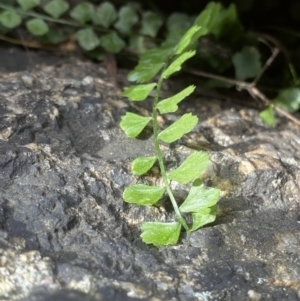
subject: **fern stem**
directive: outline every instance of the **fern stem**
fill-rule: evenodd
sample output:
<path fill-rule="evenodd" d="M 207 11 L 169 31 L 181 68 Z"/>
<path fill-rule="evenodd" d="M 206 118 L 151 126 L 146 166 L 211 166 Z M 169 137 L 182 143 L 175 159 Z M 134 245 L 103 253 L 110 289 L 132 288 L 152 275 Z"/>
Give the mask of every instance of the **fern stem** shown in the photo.
<path fill-rule="evenodd" d="M 170 187 L 169 182 L 167 177 L 162 154 L 160 147 L 158 136 L 159 131 L 158 128 L 158 124 L 157 119 L 158 115 L 156 106 L 157 106 L 159 99 L 161 89 L 163 80 L 163 76 L 160 76 L 157 86 L 156 92 L 153 105 L 153 114 L 152 112 L 153 120 L 153 126 L 154 142 L 156 154 L 158 160 L 161 173 L 164 184 L 174 209 L 177 218 L 186 231 L 189 232 L 190 230 L 185 220 L 182 216 L 177 205 L 177 203 Z"/>

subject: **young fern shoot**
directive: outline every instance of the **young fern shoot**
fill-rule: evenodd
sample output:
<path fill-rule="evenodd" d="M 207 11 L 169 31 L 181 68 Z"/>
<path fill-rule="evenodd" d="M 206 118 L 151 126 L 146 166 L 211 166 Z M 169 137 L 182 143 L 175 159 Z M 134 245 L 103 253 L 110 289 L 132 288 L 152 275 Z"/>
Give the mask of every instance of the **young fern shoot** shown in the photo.
<path fill-rule="evenodd" d="M 141 56 L 138 66 L 129 75 L 129 79 L 142 83 L 151 80 L 155 75 L 159 74 L 158 82 L 134 85 L 124 89 L 123 95 L 131 101 L 144 101 L 155 88 L 155 94 L 152 113 L 151 117 L 142 116 L 128 112 L 122 117 L 120 125 L 128 137 L 133 138 L 138 136 L 151 120 L 152 120 L 155 155 L 150 157 L 138 157 L 132 163 L 131 168 L 134 175 L 142 175 L 147 173 L 157 161 L 163 182 L 163 186 L 151 186 L 143 184 L 134 184 L 125 189 L 123 197 L 126 202 L 141 205 L 152 205 L 159 201 L 166 193 L 173 206 L 176 216 L 176 221 L 166 222 L 144 222 L 141 227 L 142 231 L 141 237 L 145 243 L 157 246 L 174 244 L 178 242 L 181 231 L 183 227 L 187 232 L 194 231 L 208 223 L 214 222 L 216 215 L 216 204 L 219 198 L 220 192 L 217 188 L 206 188 L 199 178 L 200 174 L 210 165 L 209 156 L 203 152 L 195 152 L 188 156 L 180 166 L 171 171 L 167 171 L 160 146 L 161 142 L 171 143 L 179 139 L 185 134 L 190 132 L 198 122 L 197 116 L 187 113 L 182 116 L 168 127 L 160 130 L 157 120 L 159 114 L 165 114 L 177 111 L 179 103 L 194 91 L 195 87 L 191 85 L 175 95 L 166 99 L 160 99 L 160 94 L 163 81 L 181 69 L 182 64 L 196 54 L 193 48 L 197 39 L 206 33 L 205 27 L 196 25 L 191 27 L 176 45 L 164 45 L 158 48 L 151 49 Z M 193 183 L 185 201 L 178 207 L 170 185 L 171 180 L 183 184 Z M 181 213 L 191 213 L 193 221 L 192 226 L 188 224 Z M 202 23 L 201 14 L 197 21 Z"/>

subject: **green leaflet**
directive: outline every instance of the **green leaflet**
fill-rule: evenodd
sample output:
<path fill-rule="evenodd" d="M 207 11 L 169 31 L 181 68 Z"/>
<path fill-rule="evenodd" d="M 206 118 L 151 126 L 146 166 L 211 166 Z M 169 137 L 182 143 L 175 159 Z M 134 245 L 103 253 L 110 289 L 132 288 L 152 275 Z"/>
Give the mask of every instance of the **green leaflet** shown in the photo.
<path fill-rule="evenodd" d="M 147 64 L 138 66 L 136 69 L 129 73 L 128 78 L 129 81 L 135 81 L 139 83 L 142 83 L 147 81 L 155 76 L 162 68 L 164 64 L 165 63 L 161 62 L 159 63 Z"/>
<path fill-rule="evenodd" d="M 165 191 L 165 187 L 150 186 L 142 184 L 136 184 L 128 187 L 124 190 L 123 197 L 126 202 L 131 203 L 135 203 L 139 205 L 152 205 L 156 203 L 163 195 Z"/>
<path fill-rule="evenodd" d="M 49 28 L 47 24 L 44 20 L 38 18 L 34 18 L 26 22 L 26 26 L 29 32 L 30 31 L 33 35 L 40 36 L 41 36 L 45 34 L 49 31 Z"/>
<path fill-rule="evenodd" d="M 202 29 L 202 35 L 206 34 L 207 32 L 206 28 L 202 28 L 198 26 L 193 26 L 186 32 L 178 44 L 177 47 L 175 54 L 182 54 L 188 47 L 191 43 L 193 41 L 194 41 L 196 36 L 198 37 L 197 33 Z"/>
<path fill-rule="evenodd" d="M 27 10 L 32 8 L 40 4 L 40 0 L 17 0 L 18 4 L 23 8 L 21 9 Z"/>
<path fill-rule="evenodd" d="M 232 58 L 233 64 L 235 68 L 235 75 L 236 79 L 243 80 L 255 77 L 260 71 L 262 67 L 261 65 L 261 61 L 260 54 L 257 48 L 253 47 L 245 47 L 239 52 L 235 53 L 235 54 Z"/>
<path fill-rule="evenodd" d="M 158 31 L 161 26 L 162 26 L 163 22 L 162 18 L 157 14 L 153 12 L 149 11 L 148 11 L 143 14 L 142 23 L 142 27 L 140 31 L 140 33 L 144 35 L 148 35 L 153 38 L 156 37 Z"/>
<path fill-rule="evenodd" d="M 122 116 L 121 119 L 120 126 L 125 133 L 128 137 L 133 138 L 139 135 L 152 118 L 150 117 L 144 117 L 133 113 L 127 112 L 126 115 Z"/>
<path fill-rule="evenodd" d="M 144 174 L 151 169 L 155 162 L 157 158 L 155 156 L 153 157 L 139 157 L 135 159 L 132 163 L 131 167 L 133 174 L 138 175 L 140 175 Z"/>
<path fill-rule="evenodd" d="M 185 134 L 191 131 L 195 126 L 198 122 L 198 120 L 197 116 L 194 116 L 190 113 L 186 113 L 176 121 L 167 128 L 161 132 L 159 133 L 158 138 L 164 141 L 164 142 L 171 143 L 177 140 L 183 136 Z"/>
<path fill-rule="evenodd" d="M 196 25 L 200 27 L 204 27 L 208 29 L 208 33 L 212 29 L 217 20 L 219 16 L 219 13 L 221 9 L 221 4 L 219 3 L 213 2 L 209 2 L 206 7 L 204 11 L 200 13 L 200 14 L 196 19 L 194 23 Z"/>
<path fill-rule="evenodd" d="M 190 191 L 186 199 L 179 208 L 181 212 L 199 212 L 203 209 L 214 205 L 218 202 L 220 194 L 220 190 L 215 188 L 206 188 L 200 179 L 196 179 L 194 183 L 190 190 Z"/>
<path fill-rule="evenodd" d="M 107 28 L 112 25 L 113 22 L 117 19 L 118 15 L 116 10 L 113 4 L 109 2 L 104 2 L 98 6 L 93 17 L 93 22 L 96 24 L 102 25 L 103 27 Z"/>
<path fill-rule="evenodd" d="M 280 107 L 292 113 L 298 111 L 300 107 L 300 88 L 298 87 L 292 87 L 294 88 L 290 88 L 280 91 L 279 95 L 273 100 L 275 105 Z"/>
<path fill-rule="evenodd" d="M 167 20 L 167 42 L 172 44 L 176 46 L 176 44 L 180 41 L 182 37 L 188 29 L 192 26 L 193 20 L 193 18 L 183 13 L 172 13 Z"/>
<path fill-rule="evenodd" d="M 196 213 L 192 213 L 193 223 L 193 227 L 192 225 L 191 231 L 194 231 L 205 225 L 214 221 L 215 221 L 217 213 L 217 206 L 214 206 L 210 208 L 206 208 Z"/>
<path fill-rule="evenodd" d="M 44 8 L 45 11 L 54 18 L 58 18 L 63 14 L 69 9 L 69 3 L 64 0 L 53 0 L 49 2 L 48 2 L 46 6 Z"/>
<path fill-rule="evenodd" d="M 195 90 L 195 86 L 193 85 L 192 85 L 188 87 L 175 95 L 171 97 L 160 101 L 156 107 L 160 112 L 162 114 L 170 113 L 171 112 L 175 112 L 178 108 L 177 104 L 180 102 L 189 95 Z"/>
<path fill-rule="evenodd" d="M 208 167 L 209 163 L 209 158 L 208 154 L 205 153 L 200 151 L 201 152 L 195 152 L 188 157 L 178 168 L 167 174 L 168 179 L 177 181 L 178 182 L 182 184 L 187 184 L 187 183 L 192 181 L 199 177 L 204 170 Z"/>
<path fill-rule="evenodd" d="M 209 24 L 209 32 L 216 36 L 217 39 L 222 38 L 227 41 L 228 44 L 235 44 L 239 39 L 244 38 L 245 33 L 238 17 L 237 10 L 235 4 L 231 3 L 226 9 L 221 5 L 219 12 L 213 23 Z"/>
<path fill-rule="evenodd" d="M 163 72 L 162 76 L 165 80 L 166 79 L 171 75 L 180 70 L 181 70 L 181 67 L 184 62 L 196 54 L 196 51 L 189 51 L 184 53 L 183 53 L 169 65 L 169 67 Z"/>
<path fill-rule="evenodd" d="M 272 127 L 273 126 L 276 124 L 276 118 L 275 120 L 274 110 L 272 105 L 270 105 L 270 106 L 261 112 L 260 113 L 259 115 L 261 118 L 267 125 Z"/>
<path fill-rule="evenodd" d="M 141 57 L 138 64 L 133 71 L 129 73 L 128 78 L 129 81 L 135 81 L 139 83 L 145 82 L 153 78 L 163 67 L 165 63 L 173 52 L 174 51 L 173 47 L 164 46 L 162 47 L 156 48 L 146 51 Z"/>
<path fill-rule="evenodd" d="M 114 26 L 118 30 L 122 33 L 128 35 L 130 32 L 133 25 L 137 23 L 139 18 L 138 17 L 137 13 L 133 7 L 129 5 L 124 5 L 119 11 L 118 17 L 119 17 L 117 22 L 116 22 Z"/>
<path fill-rule="evenodd" d="M 145 43 L 146 39 L 144 36 L 141 36 L 139 35 L 134 34 L 130 36 L 129 39 L 128 44 L 129 42 L 128 49 L 129 49 L 133 51 L 137 51 L 137 52 L 141 53 L 141 54 L 146 52 L 146 47 Z"/>
<path fill-rule="evenodd" d="M 101 36 L 100 41 L 101 46 L 108 52 L 115 53 L 117 53 L 121 51 L 126 45 L 125 41 L 119 37 L 119 35 L 114 31 L 111 32 L 105 35 Z"/>
<path fill-rule="evenodd" d="M 81 2 L 70 12 L 70 16 L 74 19 L 82 24 L 84 24 L 91 20 L 94 13 L 94 9 L 92 4 L 87 2 Z"/>
<path fill-rule="evenodd" d="M 154 88 L 158 84 L 154 83 L 150 83 L 152 84 L 135 85 L 125 88 L 123 94 L 122 92 L 122 96 L 128 97 L 130 101 L 141 101 L 146 99 L 149 94 Z"/>
<path fill-rule="evenodd" d="M 194 25 L 200 27 L 200 29 L 192 35 L 190 43 L 191 44 L 190 48 L 195 49 L 196 49 L 197 45 L 196 46 L 197 41 L 200 37 L 210 33 L 217 20 L 218 19 L 221 8 L 221 4 L 219 3 L 212 2 L 208 3 L 204 11 L 203 10 L 199 16 L 198 16 L 194 22 Z"/>
<path fill-rule="evenodd" d="M 11 29 L 16 27 L 21 24 L 22 20 L 20 16 L 15 12 L 11 10 L 6 10 L 0 14 L 0 23 L 4 26 Z"/>
<path fill-rule="evenodd" d="M 181 224 L 178 222 L 171 222 L 167 223 L 157 222 L 146 222 L 142 224 L 141 229 L 144 231 L 141 235 L 143 241 L 147 244 L 152 244 L 155 246 L 159 246 L 175 244 L 178 242 L 179 237 L 181 229 Z"/>
<path fill-rule="evenodd" d="M 174 50 L 173 48 L 167 45 L 163 45 L 163 46 L 156 48 L 151 49 L 141 56 L 141 58 L 139 62 L 139 64 L 160 63 L 164 62 L 170 58 L 173 54 Z"/>
<path fill-rule="evenodd" d="M 76 36 L 76 37 L 81 47 L 85 50 L 89 51 L 95 49 L 100 43 L 100 41 L 96 34 L 92 28 L 87 28 L 77 31 Z"/>
<path fill-rule="evenodd" d="M 189 29 L 192 25 L 192 18 L 188 15 L 184 13 L 174 13 L 170 15 L 167 20 L 167 28 L 170 33 L 178 31 L 180 32 L 181 36 L 187 31 L 189 30 Z"/>

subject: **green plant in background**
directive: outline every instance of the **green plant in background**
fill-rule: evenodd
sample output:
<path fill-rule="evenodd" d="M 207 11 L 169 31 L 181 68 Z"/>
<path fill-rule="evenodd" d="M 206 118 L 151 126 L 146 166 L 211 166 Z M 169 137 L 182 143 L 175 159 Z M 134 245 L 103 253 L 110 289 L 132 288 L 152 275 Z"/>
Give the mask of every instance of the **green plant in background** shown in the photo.
<path fill-rule="evenodd" d="M 130 4 L 122 6 L 118 11 L 111 2 L 105 1 L 96 6 L 89 2 L 83 1 L 71 9 L 68 1 L 64 0 L 51 0 L 47 1 L 35 0 L 13 0 L 7 2 L 10 4 L 0 3 L 0 34 L 7 34 L 13 29 L 24 24 L 26 29 L 39 40 L 45 43 L 54 44 L 60 43 L 66 40 L 74 33 L 77 40 L 82 49 L 95 58 L 102 59 L 105 52 L 118 53 L 126 46 L 131 47 L 140 52 L 144 49 L 144 41 L 146 41 L 146 37 L 154 38 L 163 23 L 162 18 L 156 13 L 149 11 L 144 12 L 140 15 L 135 4 Z M 138 28 L 133 29 L 134 25 Z"/>
<path fill-rule="evenodd" d="M 162 151 L 160 147 L 161 143 L 173 143 L 192 130 L 198 122 L 198 118 L 190 113 L 186 113 L 164 130 L 159 128 L 157 119 L 159 114 L 165 114 L 177 111 L 179 103 L 194 91 L 195 87 L 191 85 L 175 95 L 166 99 L 160 99 L 160 93 L 163 81 L 181 69 L 182 64 L 195 55 L 195 46 L 199 37 L 206 34 L 216 8 L 210 5 L 196 20 L 194 26 L 187 30 L 178 43 L 167 42 L 160 47 L 152 49 L 142 55 L 136 69 L 129 74 L 129 79 L 141 83 L 124 89 L 123 95 L 131 101 L 144 101 L 155 88 L 152 116 L 142 116 L 128 112 L 122 118 L 120 125 L 128 137 L 133 138 L 138 136 L 148 124 L 152 121 L 155 155 L 150 157 L 138 157 L 132 163 L 132 172 L 136 175 L 142 175 L 147 173 L 157 161 L 163 182 L 163 186 L 151 186 L 143 184 L 134 184 L 125 189 L 123 197 L 126 202 L 141 205 L 152 205 L 158 202 L 166 193 L 173 206 L 177 221 L 163 222 L 144 222 L 141 227 L 142 231 L 141 237 L 145 243 L 157 246 L 172 244 L 177 244 L 182 228 L 189 232 L 194 231 L 208 223 L 214 222 L 216 215 L 216 205 L 219 199 L 220 190 L 215 188 L 207 188 L 199 178 L 201 174 L 209 165 L 209 156 L 201 151 L 193 153 L 185 159 L 179 167 L 168 172 L 165 165 Z M 188 196 L 179 207 L 170 186 L 170 181 L 175 181 L 181 184 L 192 183 Z M 183 214 L 192 214 L 192 225 L 188 226 Z M 158 80 L 150 83 L 142 84 L 153 79 L 159 73 Z"/>
<path fill-rule="evenodd" d="M 195 21 L 195 17 L 182 13 L 173 13 L 165 20 L 157 13 L 150 11 L 143 11 L 137 3 L 131 2 L 117 9 L 110 1 L 104 1 L 97 6 L 85 0 L 72 8 L 67 0 L 2 0 L 0 4 L 0 35 L 9 35 L 15 28 L 20 27 L 26 28 L 36 39 L 43 43 L 55 45 L 65 41 L 71 36 L 75 36 L 80 46 L 86 54 L 95 59 L 104 60 L 106 52 L 117 54 L 125 50 L 127 51 L 127 58 L 144 53 L 150 47 L 156 47 L 158 42 L 163 40 L 165 44 L 177 43 L 185 32 L 190 28 Z M 235 5 L 231 4 L 226 8 L 221 3 L 210 2 L 206 9 L 214 8 L 205 36 L 212 40 L 213 44 L 208 47 L 202 47 L 201 43 L 195 46 L 196 54 L 193 59 L 193 64 L 197 69 L 216 74 L 228 73 L 234 70 L 236 80 L 244 81 L 256 77 L 262 69 L 262 52 L 258 45 L 258 35 L 252 32 L 245 31 L 240 21 Z M 271 126 L 275 124 L 274 108 L 278 107 L 291 113 L 300 110 L 300 81 L 292 64 L 289 61 L 284 69 L 282 78 L 278 87 L 280 91 L 267 108 L 260 115 L 267 125 Z M 212 88 L 233 86 L 210 79 L 205 84 Z M 165 34 L 162 39 L 161 33 Z"/>

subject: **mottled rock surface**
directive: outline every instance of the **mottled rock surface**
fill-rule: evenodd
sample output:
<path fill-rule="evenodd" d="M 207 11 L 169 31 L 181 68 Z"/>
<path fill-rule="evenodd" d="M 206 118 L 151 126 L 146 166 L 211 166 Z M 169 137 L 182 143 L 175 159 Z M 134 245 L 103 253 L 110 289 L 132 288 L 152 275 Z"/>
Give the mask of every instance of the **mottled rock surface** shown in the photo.
<path fill-rule="evenodd" d="M 109 78 L 104 69 L 91 62 L 75 59 L 55 66 L 46 66 L 27 71 L 12 73 L 2 71 L 0 78 L 0 300 L 44 301 L 59 300 L 149 300 L 252 301 L 259 300 L 300 301 L 300 127 L 280 117 L 276 128 L 266 128 L 259 118 L 256 110 L 213 99 L 194 97 L 182 104 L 179 114 L 194 111 L 201 119 L 194 131 L 165 152 L 170 169 L 194 149 L 206 149 L 213 162 L 203 177 L 207 185 L 215 185 L 222 190 L 218 217 L 215 223 L 189 235 L 183 234 L 179 245 L 157 248 L 141 243 L 139 227 L 144 220 L 164 220 L 173 218 L 172 211 L 163 207 L 142 207 L 126 204 L 122 201 L 122 192 L 127 185 L 137 180 L 131 174 L 129 169 L 130 161 L 138 155 L 152 153 L 151 138 L 133 141 L 125 137 L 118 125 L 121 116 L 127 110 L 147 114 L 147 108 L 137 104 L 133 106 L 120 97 L 120 90 Z M 160 123 L 167 124 L 179 116 L 170 114 Z M 142 180 L 160 181 L 149 177 Z"/>

